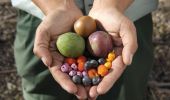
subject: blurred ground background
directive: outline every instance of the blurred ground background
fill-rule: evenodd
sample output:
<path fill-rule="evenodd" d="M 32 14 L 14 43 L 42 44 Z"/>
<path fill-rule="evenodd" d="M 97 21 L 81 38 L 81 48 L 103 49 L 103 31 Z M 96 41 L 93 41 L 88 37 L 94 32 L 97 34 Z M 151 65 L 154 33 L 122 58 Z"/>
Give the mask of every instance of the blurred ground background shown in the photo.
<path fill-rule="evenodd" d="M 154 62 L 154 66 L 149 78 L 148 86 L 146 91 L 147 97 L 148 100 L 152 97 L 152 100 L 170 100 L 170 1 L 168 0 L 159 0 L 159 7 L 157 10 L 153 12 L 154 30 L 153 38 L 154 50 L 155 59 Z M 21 87 L 20 83 L 21 83 L 20 79 L 16 72 L 13 55 L 13 45 L 16 29 L 15 31 L 16 23 L 16 11 L 12 6 L 11 8 L 10 0 L 0 0 L 0 57 L 0 100 L 23 100 L 22 96 Z"/>

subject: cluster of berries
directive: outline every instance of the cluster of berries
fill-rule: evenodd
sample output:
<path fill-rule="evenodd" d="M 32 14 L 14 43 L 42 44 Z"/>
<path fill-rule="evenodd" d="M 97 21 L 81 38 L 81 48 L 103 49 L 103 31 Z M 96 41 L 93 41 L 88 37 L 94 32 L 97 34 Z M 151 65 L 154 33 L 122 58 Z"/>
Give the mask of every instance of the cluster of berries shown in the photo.
<path fill-rule="evenodd" d="M 85 56 L 81 56 L 76 59 L 72 58 L 67 58 L 66 57 L 65 62 L 61 67 L 61 71 L 68 74 L 72 79 L 73 82 L 77 84 L 83 84 L 85 86 L 95 85 L 99 84 L 102 78 L 106 75 L 107 75 L 112 66 L 112 62 L 116 57 L 115 53 L 114 52 L 110 52 L 107 57 L 106 59 L 102 58 L 100 58 L 97 60 L 88 58 L 88 60 Z"/>

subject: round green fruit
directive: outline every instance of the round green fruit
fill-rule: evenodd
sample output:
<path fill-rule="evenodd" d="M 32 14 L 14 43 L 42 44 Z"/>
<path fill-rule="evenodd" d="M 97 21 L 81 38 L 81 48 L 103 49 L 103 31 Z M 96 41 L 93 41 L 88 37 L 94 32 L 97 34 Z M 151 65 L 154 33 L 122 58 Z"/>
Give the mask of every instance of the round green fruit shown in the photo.
<path fill-rule="evenodd" d="M 73 58 L 81 56 L 83 54 L 85 47 L 85 42 L 84 40 L 81 36 L 71 32 L 67 32 L 69 33 L 65 33 L 59 36 L 56 43 L 58 49 L 61 54 L 66 57 L 75 57 Z"/>

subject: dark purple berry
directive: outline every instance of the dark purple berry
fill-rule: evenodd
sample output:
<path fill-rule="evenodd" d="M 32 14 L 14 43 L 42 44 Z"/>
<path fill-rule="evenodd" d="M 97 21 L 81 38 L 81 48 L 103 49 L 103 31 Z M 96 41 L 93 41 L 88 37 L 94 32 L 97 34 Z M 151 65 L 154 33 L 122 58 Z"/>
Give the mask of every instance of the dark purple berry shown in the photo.
<path fill-rule="evenodd" d="M 88 76 L 84 76 L 86 77 L 83 77 L 82 82 L 84 86 L 88 86 L 91 85 L 91 80 Z"/>
<path fill-rule="evenodd" d="M 104 64 L 106 62 L 104 58 L 99 58 L 101 59 L 98 59 L 99 64 Z"/>
<path fill-rule="evenodd" d="M 90 60 L 90 62 L 93 68 L 97 68 L 99 64 L 98 63 L 96 60 Z"/>
<path fill-rule="evenodd" d="M 81 77 L 78 75 L 76 75 L 72 77 L 72 81 L 76 84 L 81 84 Z"/>
<path fill-rule="evenodd" d="M 99 84 L 101 80 L 99 76 L 95 76 L 97 77 L 92 78 L 92 81 L 93 85 L 98 85 Z"/>
<path fill-rule="evenodd" d="M 86 61 L 84 65 L 85 70 L 87 70 L 91 68 L 92 66 L 90 62 L 91 61 Z"/>

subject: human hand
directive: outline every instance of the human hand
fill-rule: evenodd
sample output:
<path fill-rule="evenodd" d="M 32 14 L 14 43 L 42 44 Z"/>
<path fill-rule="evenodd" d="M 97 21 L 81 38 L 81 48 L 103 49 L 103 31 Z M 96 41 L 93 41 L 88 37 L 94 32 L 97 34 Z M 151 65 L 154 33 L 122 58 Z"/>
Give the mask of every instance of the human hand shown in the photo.
<path fill-rule="evenodd" d="M 136 51 L 138 46 L 137 43 L 137 39 L 135 27 L 132 21 L 131 21 L 125 16 L 123 14 L 120 10 L 115 7 L 105 7 L 104 5 L 98 6 L 96 6 L 95 3 L 89 13 L 89 17 L 90 16 L 96 20 L 99 27 L 107 32 L 112 36 L 114 43 L 114 44 L 117 48 L 115 49 L 119 49 L 122 48 L 122 50 L 121 55 L 120 55 L 112 62 L 112 66 L 111 70 L 108 75 L 105 76 L 98 86 L 93 86 L 89 91 L 89 93 L 90 97 L 94 99 L 95 98 L 99 95 L 101 94 L 105 94 L 113 85 L 116 82 L 123 72 L 125 70 L 126 66 L 131 64 L 133 56 Z"/>
<path fill-rule="evenodd" d="M 78 85 L 78 86 L 73 83 L 68 75 L 60 71 L 60 66 L 62 65 L 64 58 L 61 54 L 57 52 L 55 44 L 56 41 L 58 36 L 63 33 L 70 31 L 72 27 L 74 22 L 82 15 L 81 11 L 72 3 L 68 3 L 70 4 L 65 4 L 68 6 L 61 5 L 63 6 L 56 6 L 57 8 L 49 10 L 51 12 L 47 12 L 46 15 L 46 16 L 38 27 L 36 33 L 34 45 L 34 50 L 35 55 L 37 55 L 49 69 L 53 77 L 63 89 L 72 94 L 75 94 L 79 99 L 83 99 L 87 97 L 87 94 L 84 87 Z"/>

